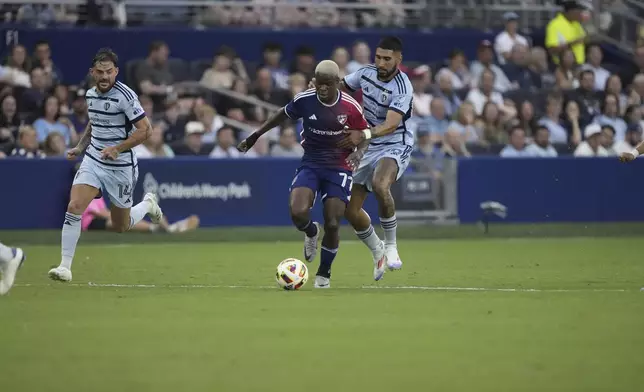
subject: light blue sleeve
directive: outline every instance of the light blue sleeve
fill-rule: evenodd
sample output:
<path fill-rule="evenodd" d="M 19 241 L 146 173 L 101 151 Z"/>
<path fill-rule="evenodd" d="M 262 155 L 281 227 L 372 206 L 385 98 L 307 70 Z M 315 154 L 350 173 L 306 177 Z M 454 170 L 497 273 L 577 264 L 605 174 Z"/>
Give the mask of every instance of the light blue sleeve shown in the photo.
<path fill-rule="evenodd" d="M 361 88 L 360 80 L 365 69 L 365 67 L 361 68 L 355 72 L 345 76 L 343 80 L 346 87 L 353 92 Z"/>
<path fill-rule="evenodd" d="M 393 79 L 396 81 L 397 87 L 390 104 L 389 109 L 397 112 L 404 116 L 405 115 L 411 112 L 411 108 L 413 97 L 413 87 L 411 83 L 407 77 L 397 77 Z"/>

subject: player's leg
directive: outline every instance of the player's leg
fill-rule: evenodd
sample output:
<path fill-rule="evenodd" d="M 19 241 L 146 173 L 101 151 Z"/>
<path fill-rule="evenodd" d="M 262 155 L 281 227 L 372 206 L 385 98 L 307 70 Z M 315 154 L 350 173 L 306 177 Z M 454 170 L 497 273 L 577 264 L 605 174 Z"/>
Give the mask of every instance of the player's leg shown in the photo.
<path fill-rule="evenodd" d="M 14 284 L 16 273 L 21 266 L 25 259 L 25 255 L 22 249 L 18 248 L 11 248 L 0 243 L 0 295 L 6 295 Z"/>
<path fill-rule="evenodd" d="M 327 197 L 324 201 L 324 205 L 323 209 L 324 215 L 324 235 L 322 241 L 320 264 L 316 276 L 314 287 L 319 288 L 330 288 L 331 267 L 339 248 L 339 233 L 340 223 L 344 215 L 347 205 L 346 201 L 336 197 Z"/>
<path fill-rule="evenodd" d="M 71 268 L 76 248 L 81 232 L 81 217 L 91 201 L 98 196 L 101 188 L 100 171 L 98 164 L 94 164 L 87 160 L 84 160 L 81 165 L 75 176 L 70 195 L 70 199 L 66 213 L 62 230 L 61 241 L 61 262 L 59 266 L 50 270 L 48 274 L 51 279 L 61 281 L 71 281 L 72 277 Z"/>
<path fill-rule="evenodd" d="M 133 203 L 132 198 L 132 194 L 137 181 L 138 175 L 137 167 L 132 169 L 118 170 L 112 171 L 104 181 L 106 190 L 110 198 L 111 204 L 110 209 L 111 213 L 112 229 L 117 232 L 121 233 L 129 230 L 142 221 L 145 216 L 149 215 L 153 223 L 157 224 L 161 221 L 163 214 L 158 204 L 156 196 L 150 193 L 145 195 L 143 201 L 132 207 Z"/>
<path fill-rule="evenodd" d="M 371 223 L 371 219 L 367 213 L 362 207 L 369 193 L 365 185 L 358 184 L 354 183 L 351 193 L 351 198 L 345 212 L 345 217 L 350 223 L 359 239 L 369 248 L 373 255 L 374 267 L 374 278 L 376 281 L 381 279 L 384 274 L 386 265 L 385 252 L 385 247 L 383 241 L 381 241 Z"/>
<path fill-rule="evenodd" d="M 316 174 L 313 170 L 306 168 L 301 168 L 297 173 L 292 184 L 289 199 L 289 206 L 291 218 L 294 225 L 298 230 L 305 233 L 304 253 L 304 257 L 307 262 L 313 261 L 316 255 L 320 231 L 318 223 L 311 220 L 310 211 L 313 205 L 319 181 Z"/>

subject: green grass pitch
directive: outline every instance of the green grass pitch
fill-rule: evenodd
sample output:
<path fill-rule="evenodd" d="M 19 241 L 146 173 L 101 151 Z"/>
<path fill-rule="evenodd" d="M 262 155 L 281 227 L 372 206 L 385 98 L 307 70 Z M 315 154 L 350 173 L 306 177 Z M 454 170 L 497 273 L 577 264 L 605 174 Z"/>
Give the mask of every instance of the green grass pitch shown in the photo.
<path fill-rule="evenodd" d="M 370 255 L 361 243 L 344 241 L 334 265 L 331 290 L 312 290 L 316 265 L 312 265 L 309 283 L 299 292 L 280 291 L 274 284 L 275 266 L 286 257 L 301 257 L 301 242 L 222 242 L 103 245 L 79 245 L 72 286 L 50 282 L 45 274 L 59 259 L 59 246 L 27 245 L 28 259 L 11 294 L 0 298 L 0 390 L 25 392 L 202 391 L 398 391 L 614 391 L 641 391 L 644 385 L 644 276 L 644 264 L 639 256 L 640 237 L 621 238 L 406 240 L 399 243 L 405 269 L 385 275 L 384 281 L 373 283 Z"/>

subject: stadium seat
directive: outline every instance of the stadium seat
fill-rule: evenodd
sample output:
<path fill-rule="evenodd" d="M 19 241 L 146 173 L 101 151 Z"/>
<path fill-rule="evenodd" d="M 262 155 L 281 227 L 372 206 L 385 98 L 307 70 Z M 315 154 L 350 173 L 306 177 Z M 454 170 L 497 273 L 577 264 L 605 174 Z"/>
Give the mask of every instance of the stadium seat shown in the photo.
<path fill-rule="evenodd" d="M 200 60 L 195 60 L 190 63 L 190 69 L 191 79 L 197 81 L 201 79 L 205 71 L 212 66 L 212 60 L 208 59 L 198 59 Z"/>

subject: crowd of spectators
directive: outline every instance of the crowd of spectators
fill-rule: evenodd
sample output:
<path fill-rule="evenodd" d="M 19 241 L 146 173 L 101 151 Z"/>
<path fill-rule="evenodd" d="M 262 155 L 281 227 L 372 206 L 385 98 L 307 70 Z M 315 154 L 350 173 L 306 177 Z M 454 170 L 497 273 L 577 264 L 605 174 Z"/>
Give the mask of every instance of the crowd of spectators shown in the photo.
<path fill-rule="evenodd" d="M 532 45 L 529 38 L 519 35 L 517 14 L 506 13 L 505 29 L 492 40 L 480 42 L 475 58 L 469 60 L 462 51 L 455 48 L 443 64 L 404 63 L 400 68 L 411 78 L 414 88 L 412 128 L 417 138 L 414 169 L 439 171 L 445 157 L 469 157 L 476 154 L 499 155 L 503 157 L 609 156 L 630 150 L 642 140 L 644 97 L 644 44 L 635 47 L 633 63 L 618 68 L 604 64 L 600 45 L 577 42 L 545 48 Z M 240 155 L 234 146 L 263 122 L 274 108 L 279 108 L 306 88 L 317 62 L 328 56 L 337 62 L 343 76 L 372 61 L 372 48 L 361 41 L 349 48 L 339 47 L 331 53 L 315 53 L 314 48 L 300 46 L 293 59 L 284 59 L 280 44 L 268 42 L 264 46 L 261 64 L 242 61 L 231 47 L 219 47 L 212 59 L 189 63 L 171 57 L 171 49 L 164 42 L 152 42 L 147 57 L 121 65 L 121 78 L 137 91 L 143 107 L 152 120 L 153 132 L 149 140 L 135 150 L 139 158 L 203 155 L 213 158 L 298 157 L 304 153 L 299 143 L 301 122 L 285 124 L 261 139 L 248 155 Z M 49 43 L 42 41 L 33 48 L 14 46 L 0 69 L 0 157 L 35 158 L 64 155 L 66 149 L 77 142 L 88 122 L 84 93 L 91 86 L 91 78 L 71 86 L 52 59 Z M 264 102 L 260 105 L 219 93 L 219 88 Z"/>

